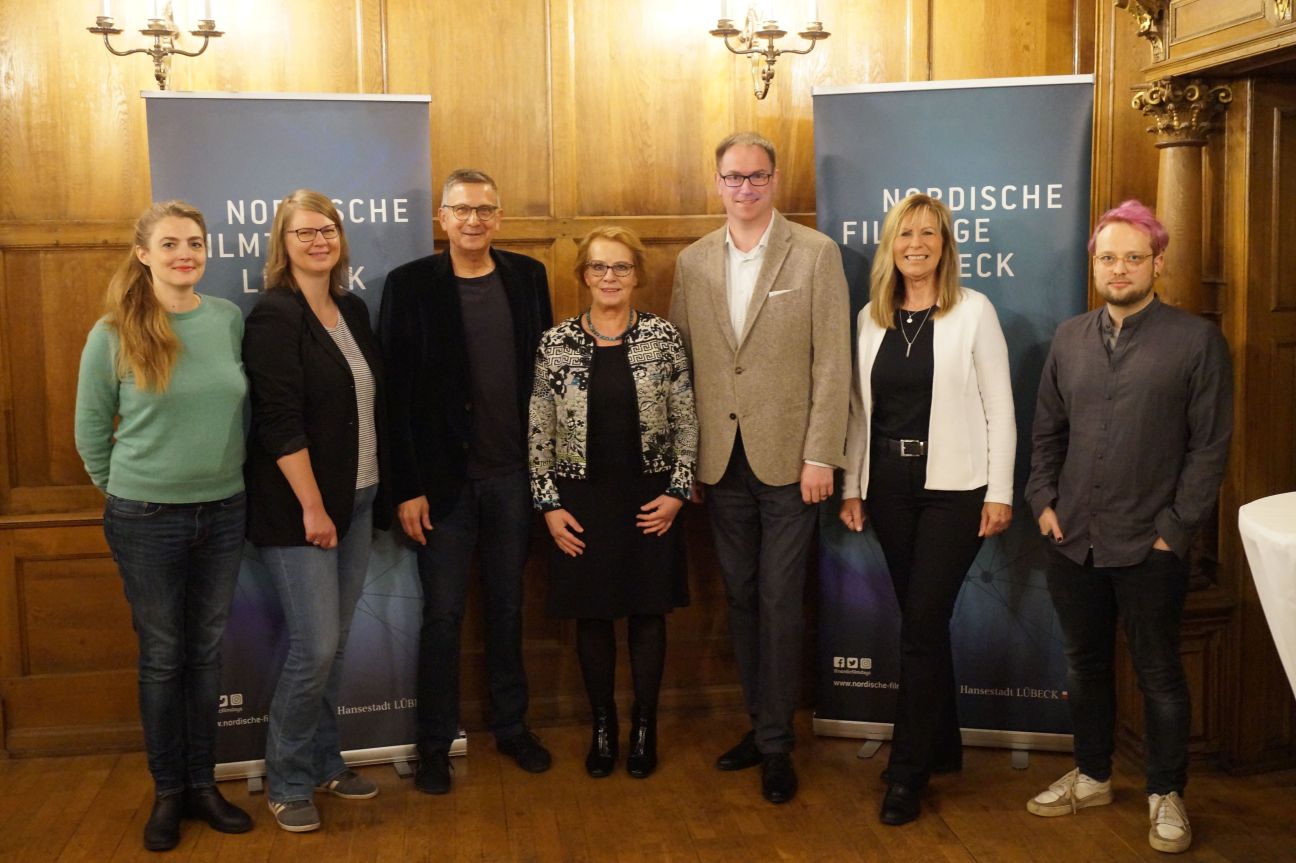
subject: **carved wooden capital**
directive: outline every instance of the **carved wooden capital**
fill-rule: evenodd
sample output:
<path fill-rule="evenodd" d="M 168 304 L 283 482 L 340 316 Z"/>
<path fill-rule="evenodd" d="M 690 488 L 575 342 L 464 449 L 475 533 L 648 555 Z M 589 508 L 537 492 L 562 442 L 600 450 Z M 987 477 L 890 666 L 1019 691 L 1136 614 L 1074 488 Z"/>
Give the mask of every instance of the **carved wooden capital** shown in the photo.
<path fill-rule="evenodd" d="M 1145 85 L 1133 96 L 1132 106 L 1154 121 L 1146 130 L 1157 135 L 1157 147 L 1178 146 L 1204 146 L 1207 135 L 1232 99 L 1230 86 L 1196 79 L 1184 81 L 1173 79 L 1163 79 Z"/>
<path fill-rule="evenodd" d="M 1165 13 L 1169 6 L 1169 0 L 1113 0 L 1116 7 L 1126 9 L 1136 20 L 1139 35 L 1148 40 L 1151 46 L 1152 62 L 1163 62 L 1166 58 L 1164 35 Z"/>
<path fill-rule="evenodd" d="M 1273 4 L 1275 14 L 1280 21 L 1292 22 L 1293 18 L 1293 4 L 1292 0 L 1274 0 Z"/>

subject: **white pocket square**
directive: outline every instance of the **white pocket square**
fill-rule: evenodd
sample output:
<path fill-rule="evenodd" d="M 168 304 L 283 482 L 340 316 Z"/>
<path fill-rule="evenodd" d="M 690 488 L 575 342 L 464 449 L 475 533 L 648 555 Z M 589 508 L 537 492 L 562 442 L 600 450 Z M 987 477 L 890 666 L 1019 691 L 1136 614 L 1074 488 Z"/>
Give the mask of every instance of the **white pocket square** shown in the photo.
<path fill-rule="evenodd" d="M 768 297 L 771 298 L 785 294 L 790 293 L 796 289 L 784 289 L 782 290 L 773 290 L 769 292 Z"/>

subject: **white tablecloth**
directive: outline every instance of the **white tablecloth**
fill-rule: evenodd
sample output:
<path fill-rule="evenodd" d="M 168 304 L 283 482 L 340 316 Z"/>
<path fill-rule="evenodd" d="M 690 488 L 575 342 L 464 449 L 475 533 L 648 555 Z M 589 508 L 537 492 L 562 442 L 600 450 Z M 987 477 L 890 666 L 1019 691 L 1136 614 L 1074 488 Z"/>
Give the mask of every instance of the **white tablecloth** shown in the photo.
<path fill-rule="evenodd" d="M 1239 528 L 1245 551 L 1272 635 L 1294 693 L 1296 693 L 1296 491 L 1260 499 L 1240 507 L 1238 516 Z"/>

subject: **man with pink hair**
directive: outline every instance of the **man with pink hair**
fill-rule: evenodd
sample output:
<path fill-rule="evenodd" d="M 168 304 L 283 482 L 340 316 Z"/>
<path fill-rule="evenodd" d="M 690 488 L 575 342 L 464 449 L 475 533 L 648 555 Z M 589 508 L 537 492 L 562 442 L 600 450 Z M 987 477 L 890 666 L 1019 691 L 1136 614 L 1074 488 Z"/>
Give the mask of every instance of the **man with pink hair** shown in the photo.
<path fill-rule="evenodd" d="M 1033 433 L 1032 468 L 1025 495 L 1050 546 L 1049 590 L 1065 641 L 1076 767 L 1028 802 L 1029 812 L 1046 818 L 1113 802 L 1110 779 L 1115 727 L 1114 643 L 1119 614 L 1144 701 L 1150 845 L 1159 851 L 1177 853 L 1190 848 L 1191 830 L 1183 801 L 1188 762 L 1189 694 L 1180 655 L 1180 623 L 1188 586 L 1188 557 L 1192 533 L 1213 511 L 1226 463 L 1232 426 L 1232 377 L 1228 346 L 1215 325 L 1161 302 L 1153 291 L 1169 240 L 1165 228 L 1145 205 L 1131 199 L 1102 215 L 1090 240 L 1095 288 L 1105 305 L 1059 325 L 1040 382 Z"/>

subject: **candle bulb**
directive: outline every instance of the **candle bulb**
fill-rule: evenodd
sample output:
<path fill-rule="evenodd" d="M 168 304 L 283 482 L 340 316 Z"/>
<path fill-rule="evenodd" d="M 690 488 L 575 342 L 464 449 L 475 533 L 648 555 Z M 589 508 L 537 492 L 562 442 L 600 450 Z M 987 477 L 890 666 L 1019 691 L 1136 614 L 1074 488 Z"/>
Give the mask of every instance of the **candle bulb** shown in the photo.
<path fill-rule="evenodd" d="M 809 21 L 819 21 L 818 0 L 810 0 Z"/>
<path fill-rule="evenodd" d="M 102 5 L 102 11 L 101 16 L 107 18 L 111 18 L 110 0 L 103 0 Z"/>
<path fill-rule="evenodd" d="M 212 0 L 204 0 L 203 9 L 203 18 L 206 20 L 213 20 L 212 7 Z"/>

